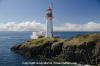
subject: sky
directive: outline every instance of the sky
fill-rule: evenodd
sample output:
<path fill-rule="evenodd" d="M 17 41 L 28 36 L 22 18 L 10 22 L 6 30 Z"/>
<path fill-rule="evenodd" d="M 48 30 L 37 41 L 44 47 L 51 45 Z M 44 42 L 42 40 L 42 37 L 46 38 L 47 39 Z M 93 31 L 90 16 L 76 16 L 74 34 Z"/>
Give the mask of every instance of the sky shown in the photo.
<path fill-rule="evenodd" d="M 99 28 L 100 24 L 100 0 L 52 0 L 53 2 L 53 15 L 54 19 L 53 17 L 54 30 L 57 31 L 100 31 L 100 26 Z M 46 21 L 45 17 L 46 13 L 46 8 L 48 8 L 50 3 L 49 0 L 0 0 L 0 31 L 24 31 L 33 30 L 31 31 L 38 30 L 45 30 L 45 25 Z"/>

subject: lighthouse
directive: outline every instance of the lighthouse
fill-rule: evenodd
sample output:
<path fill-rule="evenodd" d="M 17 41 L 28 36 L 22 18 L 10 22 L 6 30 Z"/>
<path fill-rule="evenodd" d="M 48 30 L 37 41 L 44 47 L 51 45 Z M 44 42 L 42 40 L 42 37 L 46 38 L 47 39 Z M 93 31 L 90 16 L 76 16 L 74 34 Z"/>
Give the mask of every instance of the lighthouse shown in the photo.
<path fill-rule="evenodd" d="M 46 19 L 46 37 L 52 38 L 53 36 L 53 19 L 52 12 L 52 8 L 50 7 L 47 8 Z"/>

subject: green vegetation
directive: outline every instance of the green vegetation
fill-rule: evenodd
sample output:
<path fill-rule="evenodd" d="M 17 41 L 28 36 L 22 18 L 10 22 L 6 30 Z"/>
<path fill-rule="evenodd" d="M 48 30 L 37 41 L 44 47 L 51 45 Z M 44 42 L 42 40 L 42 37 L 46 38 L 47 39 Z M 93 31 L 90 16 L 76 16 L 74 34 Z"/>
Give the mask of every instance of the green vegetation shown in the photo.
<path fill-rule="evenodd" d="M 40 38 L 33 40 L 30 41 L 26 44 L 21 45 L 24 46 L 29 47 L 27 46 L 31 47 L 35 46 L 39 46 L 50 43 L 57 42 L 57 41 L 62 42 L 69 45 L 79 45 L 85 43 L 83 42 L 88 42 L 93 41 L 100 45 L 100 33 L 89 33 L 87 34 L 82 34 L 81 36 L 81 34 L 69 39 L 70 40 L 64 39 L 62 39 L 57 36 L 56 36 L 53 38 L 46 38 L 41 36 Z"/>
<path fill-rule="evenodd" d="M 67 43 L 71 45 L 79 45 L 83 43 L 83 42 L 96 41 L 99 45 L 100 43 L 100 33 L 89 33 L 87 34 L 77 35 L 77 36 L 70 39 Z"/>
<path fill-rule="evenodd" d="M 48 43 L 52 43 L 54 40 L 54 38 L 48 38 L 42 37 L 44 38 L 41 38 L 33 40 L 27 44 L 26 45 L 26 46 L 30 46 L 30 47 L 34 46 L 38 46 L 43 45 Z"/>
<path fill-rule="evenodd" d="M 39 38 L 44 38 L 44 36 L 39 36 Z"/>
<path fill-rule="evenodd" d="M 61 38 L 58 36 L 54 36 L 54 38 Z"/>
<path fill-rule="evenodd" d="M 23 44 L 24 46 L 29 47 L 40 46 L 46 44 L 47 44 L 50 43 L 48 44 L 55 42 L 60 41 L 58 42 L 62 42 L 66 41 L 66 39 L 62 39 L 57 37 L 52 38 L 48 38 L 42 37 L 44 38 L 40 38 L 33 40 L 32 40 L 26 44 Z"/>

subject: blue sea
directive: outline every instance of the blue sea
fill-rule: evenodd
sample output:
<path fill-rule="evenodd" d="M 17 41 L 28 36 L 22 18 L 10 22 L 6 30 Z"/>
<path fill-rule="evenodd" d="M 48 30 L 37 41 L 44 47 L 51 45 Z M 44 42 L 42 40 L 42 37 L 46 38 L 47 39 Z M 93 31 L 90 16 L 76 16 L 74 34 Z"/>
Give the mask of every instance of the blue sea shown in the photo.
<path fill-rule="evenodd" d="M 12 31 L 1 31 L 0 34 L 0 66 L 47 66 L 47 65 L 42 65 L 44 64 L 38 65 L 40 64 L 35 65 L 37 64 L 33 65 L 35 64 L 29 65 L 31 64 L 22 64 L 25 62 L 38 62 L 43 61 L 41 59 L 33 58 L 25 57 L 18 54 L 10 50 L 11 47 L 15 45 L 23 42 L 29 40 L 30 34 L 31 36 L 31 31 L 23 31 L 19 32 L 15 31 L 16 32 Z M 67 38 L 67 39 L 74 36 L 79 34 L 92 33 L 98 33 L 96 32 L 54 32 L 54 34 L 61 37 L 62 38 Z M 58 64 L 53 65 L 55 64 L 48 65 L 49 66 L 81 66 L 78 64 L 71 64 L 67 63 L 69 64 L 62 64 L 56 65 Z"/>

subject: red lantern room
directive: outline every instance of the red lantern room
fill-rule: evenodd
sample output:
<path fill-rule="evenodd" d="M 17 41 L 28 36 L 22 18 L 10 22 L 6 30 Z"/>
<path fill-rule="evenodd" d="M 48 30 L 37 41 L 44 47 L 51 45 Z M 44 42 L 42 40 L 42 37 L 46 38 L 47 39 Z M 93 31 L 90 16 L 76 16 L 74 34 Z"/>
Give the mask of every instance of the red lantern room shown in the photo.
<path fill-rule="evenodd" d="M 50 8 L 47 8 L 47 11 L 46 18 L 52 17 L 52 8 L 48 7 Z"/>

